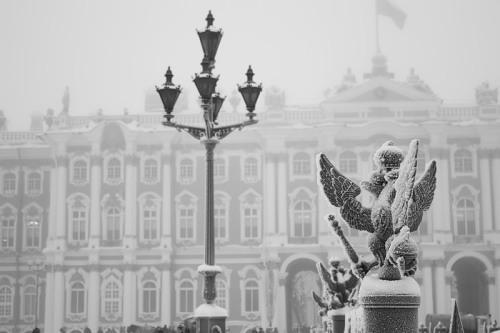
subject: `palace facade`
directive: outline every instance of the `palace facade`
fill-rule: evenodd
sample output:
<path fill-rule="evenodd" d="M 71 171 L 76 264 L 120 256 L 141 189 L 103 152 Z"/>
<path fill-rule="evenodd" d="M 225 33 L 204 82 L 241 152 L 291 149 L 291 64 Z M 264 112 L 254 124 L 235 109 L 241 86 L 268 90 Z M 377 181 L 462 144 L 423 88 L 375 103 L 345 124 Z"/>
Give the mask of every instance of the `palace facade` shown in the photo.
<path fill-rule="evenodd" d="M 316 180 L 315 154 L 322 152 L 349 178 L 361 182 L 374 167 L 372 155 L 388 139 L 405 150 L 411 139 L 420 138 L 419 173 L 431 158 L 437 161 L 437 187 L 433 203 L 415 236 L 421 249 L 416 279 L 422 289 L 421 319 L 428 313 L 450 313 L 450 297 L 457 297 L 461 311 L 500 319 L 500 112 L 495 92 L 485 84 L 477 88 L 476 103 L 454 107 L 442 102 L 413 71 L 405 82 L 397 82 L 386 69 L 385 57 L 379 55 L 373 58 L 373 69 L 360 84 L 349 71 L 339 87 L 315 106 L 286 106 L 281 92 L 267 92 L 265 112 L 258 113 L 259 124 L 225 138 L 217 147 L 214 167 L 216 262 L 223 270 L 217 281 L 218 304 L 229 311 L 228 325 L 232 332 L 244 332 L 257 326 L 271 327 L 288 332 L 296 325 L 315 326 L 320 322 L 310 291 L 320 292 L 321 285 L 314 265 L 336 255 L 347 265 L 342 249 L 325 222 L 325 215 L 339 212 L 324 199 Z M 159 326 L 177 323 L 190 316 L 202 301 L 202 279 L 196 271 L 204 257 L 205 172 L 204 147 L 188 135 L 161 126 L 162 114 L 70 116 L 67 104 L 60 115 L 34 116 L 30 132 L 8 132 L 2 119 L 0 139 L 0 333 L 31 333 L 36 319 L 42 332 L 56 332 L 63 326 L 68 333 L 82 333 L 85 328 L 119 333 L 121 327 L 133 324 Z M 364 233 L 343 227 L 359 253 L 369 256 Z M 187 125 L 201 122 L 200 113 L 181 112 L 173 120 Z M 245 116 L 235 111 L 220 114 L 220 124 L 236 123 Z M 38 259 L 46 266 L 37 275 L 32 265 Z M 364 192 L 359 199 L 368 207 L 372 198 Z"/>

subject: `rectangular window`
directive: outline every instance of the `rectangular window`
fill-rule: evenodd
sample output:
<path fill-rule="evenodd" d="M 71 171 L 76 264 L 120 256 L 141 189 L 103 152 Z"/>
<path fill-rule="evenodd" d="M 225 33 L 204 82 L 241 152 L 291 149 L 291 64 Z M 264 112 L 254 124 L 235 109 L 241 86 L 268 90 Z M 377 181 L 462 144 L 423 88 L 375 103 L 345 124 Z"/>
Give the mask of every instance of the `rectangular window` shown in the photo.
<path fill-rule="evenodd" d="M 1 222 L 1 227 L 0 232 L 1 242 L 0 244 L 2 249 L 13 248 L 14 246 L 15 221 L 14 217 L 4 217 Z"/>
<path fill-rule="evenodd" d="M 218 239 L 225 239 L 226 237 L 226 217 L 225 208 L 221 207 L 216 207 L 214 210 L 214 230 L 215 238 Z"/>
<path fill-rule="evenodd" d="M 193 239 L 194 237 L 194 229 L 193 231 L 194 223 L 194 210 L 191 208 L 181 208 L 180 211 L 180 238 L 183 239 Z"/>
<path fill-rule="evenodd" d="M 26 235 L 26 246 L 29 248 L 36 248 L 40 246 L 40 223 L 34 219 L 30 219 L 28 223 L 27 222 Z"/>
<path fill-rule="evenodd" d="M 251 239 L 258 238 L 258 210 L 255 208 L 245 208 L 244 211 L 244 237 L 248 239 Z"/>
<path fill-rule="evenodd" d="M 85 210 L 81 209 L 75 209 L 77 210 L 73 210 L 73 240 L 77 241 L 81 241 L 86 239 L 86 215 Z"/>
<path fill-rule="evenodd" d="M 144 221 L 144 239 L 147 240 L 153 240 L 157 239 L 158 235 L 157 224 L 158 221 L 157 216 L 157 212 L 155 208 L 145 208 L 144 211 L 144 217 L 143 215 Z"/>

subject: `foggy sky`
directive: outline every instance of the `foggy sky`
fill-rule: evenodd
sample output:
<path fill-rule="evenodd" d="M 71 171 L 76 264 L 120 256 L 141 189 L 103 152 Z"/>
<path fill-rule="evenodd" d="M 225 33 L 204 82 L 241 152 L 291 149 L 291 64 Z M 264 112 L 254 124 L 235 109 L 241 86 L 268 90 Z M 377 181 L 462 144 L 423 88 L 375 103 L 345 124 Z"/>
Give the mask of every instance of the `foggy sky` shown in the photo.
<path fill-rule="evenodd" d="M 215 17 L 214 25 L 223 29 L 224 33 L 217 57 L 215 73 L 221 75 L 218 87 L 225 95 L 230 95 L 236 84 L 244 82 L 247 66 L 251 64 L 255 73 L 255 81 L 264 83 L 265 88 L 276 86 L 286 91 L 288 104 L 318 104 L 323 98 L 323 92 L 338 85 L 347 67 L 351 67 L 359 82 L 363 73 L 370 71 L 371 59 L 375 52 L 375 28 L 374 0 L 311 0 L 256 0 L 252 1 L 162 0 L 135 1 L 129 0 L 84 1 L 52 0 L 43 1 L 3 0 L 0 5 L 0 108 L 9 120 L 9 130 L 29 130 L 29 114 L 53 108 L 58 114 L 62 107 L 61 99 L 66 86 L 70 87 L 71 98 L 70 115 L 95 114 L 101 107 L 105 114 L 121 114 L 125 107 L 133 114 L 144 112 L 144 91 L 163 83 L 165 70 L 170 65 L 174 73 L 174 82 L 183 86 L 191 101 L 198 94 L 190 78 L 201 69 L 202 50 L 195 30 L 204 28 L 206 15 L 210 9 Z M 388 58 L 389 71 L 394 72 L 397 80 L 404 80 L 412 67 L 445 103 L 474 104 L 474 87 L 486 80 L 494 87 L 500 86 L 500 45 L 498 41 L 500 0 L 393 0 L 407 13 L 405 29 L 400 30 L 387 17 L 379 17 L 381 50 Z"/>

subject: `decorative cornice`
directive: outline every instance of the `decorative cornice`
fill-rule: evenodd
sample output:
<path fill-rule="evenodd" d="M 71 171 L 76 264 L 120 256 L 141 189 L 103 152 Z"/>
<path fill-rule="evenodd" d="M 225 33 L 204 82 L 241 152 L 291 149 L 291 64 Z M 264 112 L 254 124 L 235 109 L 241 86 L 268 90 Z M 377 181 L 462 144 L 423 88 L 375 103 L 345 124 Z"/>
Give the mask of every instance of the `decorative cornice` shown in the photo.
<path fill-rule="evenodd" d="M 161 161 L 162 165 L 169 164 L 173 161 L 173 157 L 172 154 L 162 154 L 161 157 Z"/>
<path fill-rule="evenodd" d="M 69 159 L 68 155 L 64 154 L 58 154 L 55 159 L 57 164 L 57 166 L 61 167 L 62 166 L 66 166 L 66 168 L 69 161 Z"/>
<path fill-rule="evenodd" d="M 92 166 L 95 165 L 102 165 L 103 161 L 103 159 L 102 155 L 100 155 L 92 154 L 94 155 L 90 155 L 90 162 Z"/>

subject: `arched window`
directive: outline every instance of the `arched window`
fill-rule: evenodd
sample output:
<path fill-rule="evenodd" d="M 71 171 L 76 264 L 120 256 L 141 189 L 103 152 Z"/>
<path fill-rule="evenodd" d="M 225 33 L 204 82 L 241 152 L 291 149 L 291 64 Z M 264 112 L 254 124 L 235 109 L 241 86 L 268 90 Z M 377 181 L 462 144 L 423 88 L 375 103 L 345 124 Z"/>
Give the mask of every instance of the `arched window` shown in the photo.
<path fill-rule="evenodd" d="M 216 284 L 216 291 L 217 297 L 215 301 L 215 304 L 225 309 L 226 309 L 227 299 L 227 294 L 226 283 L 225 281 L 221 279 L 217 279 Z"/>
<path fill-rule="evenodd" d="M 108 161 L 107 170 L 107 176 L 108 180 L 113 181 L 117 181 L 121 180 L 121 163 L 119 159 L 117 158 L 112 158 Z"/>
<path fill-rule="evenodd" d="M 103 299 L 104 307 L 104 315 L 110 315 L 114 317 L 119 316 L 121 312 L 121 291 L 118 285 L 114 282 L 108 282 L 104 289 L 104 301 Z"/>
<path fill-rule="evenodd" d="M 192 313 L 194 310 L 194 290 L 193 283 L 189 281 L 185 280 L 180 283 L 179 293 L 180 303 L 180 313 Z"/>
<path fill-rule="evenodd" d="M 35 316 L 36 302 L 36 287 L 33 285 L 29 285 L 25 287 L 24 292 L 24 304 L 23 302 L 24 307 L 23 312 L 24 312 L 24 316 Z"/>
<path fill-rule="evenodd" d="M 193 179 L 194 173 L 193 161 L 190 159 L 185 158 L 187 159 L 183 159 L 180 163 L 180 175 L 179 173 L 180 178 L 185 180 L 189 180 Z"/>
<path fill-rule="evenodd" d="M 144 164 L 144 179 L 148 182 L 152 182 L 158 179 L 158 164 L 156 160 L 152 159 L 148 159 Z"/>
<path fill-rule="evenodd" d="M 146 281 L 143 286 L 143 307 L 142 312 L 145 314 L 153 314 L 157 312 L 158 311 L 157 306 L 158 294 L 157 296 L 158 291 L 155 283 L 151 281 Z"/>
<path fill-rule="evenodd" d="M 293 217 L 294 219 L 294 230 L 293 237 L 309 237 L 313 236 L 312 231 L 312 210 L 311 206 L 308 202 L 304 201 L 300 201 L 295 204 Z"/>
<path fill-rule="evenodd" d="M 340 154 L 339 159 L 339 171 L 343 173 L 350 174 L 357 173 L 357 157 L 355 153 L 353 152 L 344 152 Z"/>
<path fill-rule="evenodd" d="M 257 159 L 253 157 L 249 157 L 244 160 L 244 179 L 249 179 L 247 180 L 258 178 L 258 163 Z"/>
<path fill-rule="evenodd" d="M 80 203 L 71 208 L 72 212 L 72 239 L 75 241 L 81 241 L 86 240 L 86 224 L 87 220 L 86 207 Z"/>
<path fill-rule="evenodd" d="M 144 222 L 143 230 L 143 234 L 144 240 L 151 241 L 158 239 L 158 213 L 157 206 L 153 204 L 149 204 L 143 207 L 143 224 Z"/>
<path fill-rule="evenodd" d="M 41 176 L 38 172 L 33 172 L 29 174 L 28 178 L 27 191 L 29 195 L 36 195 L 41 193 Z"/>
<path fill-rule="evenodd" d="M 0 216 L 0 249 L 14 249 L 15 239 L 15 225 L 16 217 L 12 213 L 6 216 L 4 215 Z"/>
<path fill-rule="evenodd" d="M 106 239 L 110 241 L 116 241 L 121 240 L 121 219 L 122 215 L 120 209 L 116 207 L 111 207 L 113 208 L 108 208 L 106 216 Z"/>
<path fill-rule="evenodd" d="M 456 229 L 457 235 L 463 235 L 468 236 L 477 234 L 475 216 L 475 206 L 473 201 L 467 198 L 462 198 L 457 201 L 456 206 L 457 230 Z"/>
<path fill-rule="evenodd" d="M 311 171 L 311 164 L 309 155 L 306 153 L 298 153 L 294 155 L 293 160 L 293 175 L 310 175 Z"/>
<path fill-rule="evenodd" d="M 244 301 L 245 299 L 244 308 L 244 312 L 247 313 L 252 313 L 259 312 L 259 287 L 257 281 L 252 279 L 247 281 L 246 282 L 244 286 Z"/>
<path fill-rule="evenodd" d="M 0 286 L 0 318 L 8 318 L 12 317 L 13 297 L 12 290 L 10 287 L 6 286 L 2 286 L 1 288 Z"/>
<path fill-rule="evenodd" d="M 73 314 L 80 314 L 84 313 L 85 309 L 85 287 L 82 282 L 76 282 L 71 285 L 71 297 L 70 312 Z"/>
<path fill-rule="evenodd" d="M 4 175 L 3 180 L 3 191 L 4 195 L 9 196 L 14 195 L 16 192 L 16 176 L 14 173 L 10 172 Z"/>
<path fill-rule="evenodd" d="M 461 150 L 456 151 L 454 155 L 454 171 L 460 173 L 472 172 L 473 168 L 472 155 L 470 151 L 463 149 L 459 149 Z"/>
<path fill-rule="evenodd" d="M 87 162 L 83 160 L 78 160 L 74 162 L 73 171 L 73 178 L 74 182 L 78 184 L 82 184 L 87 182 Z"/>

